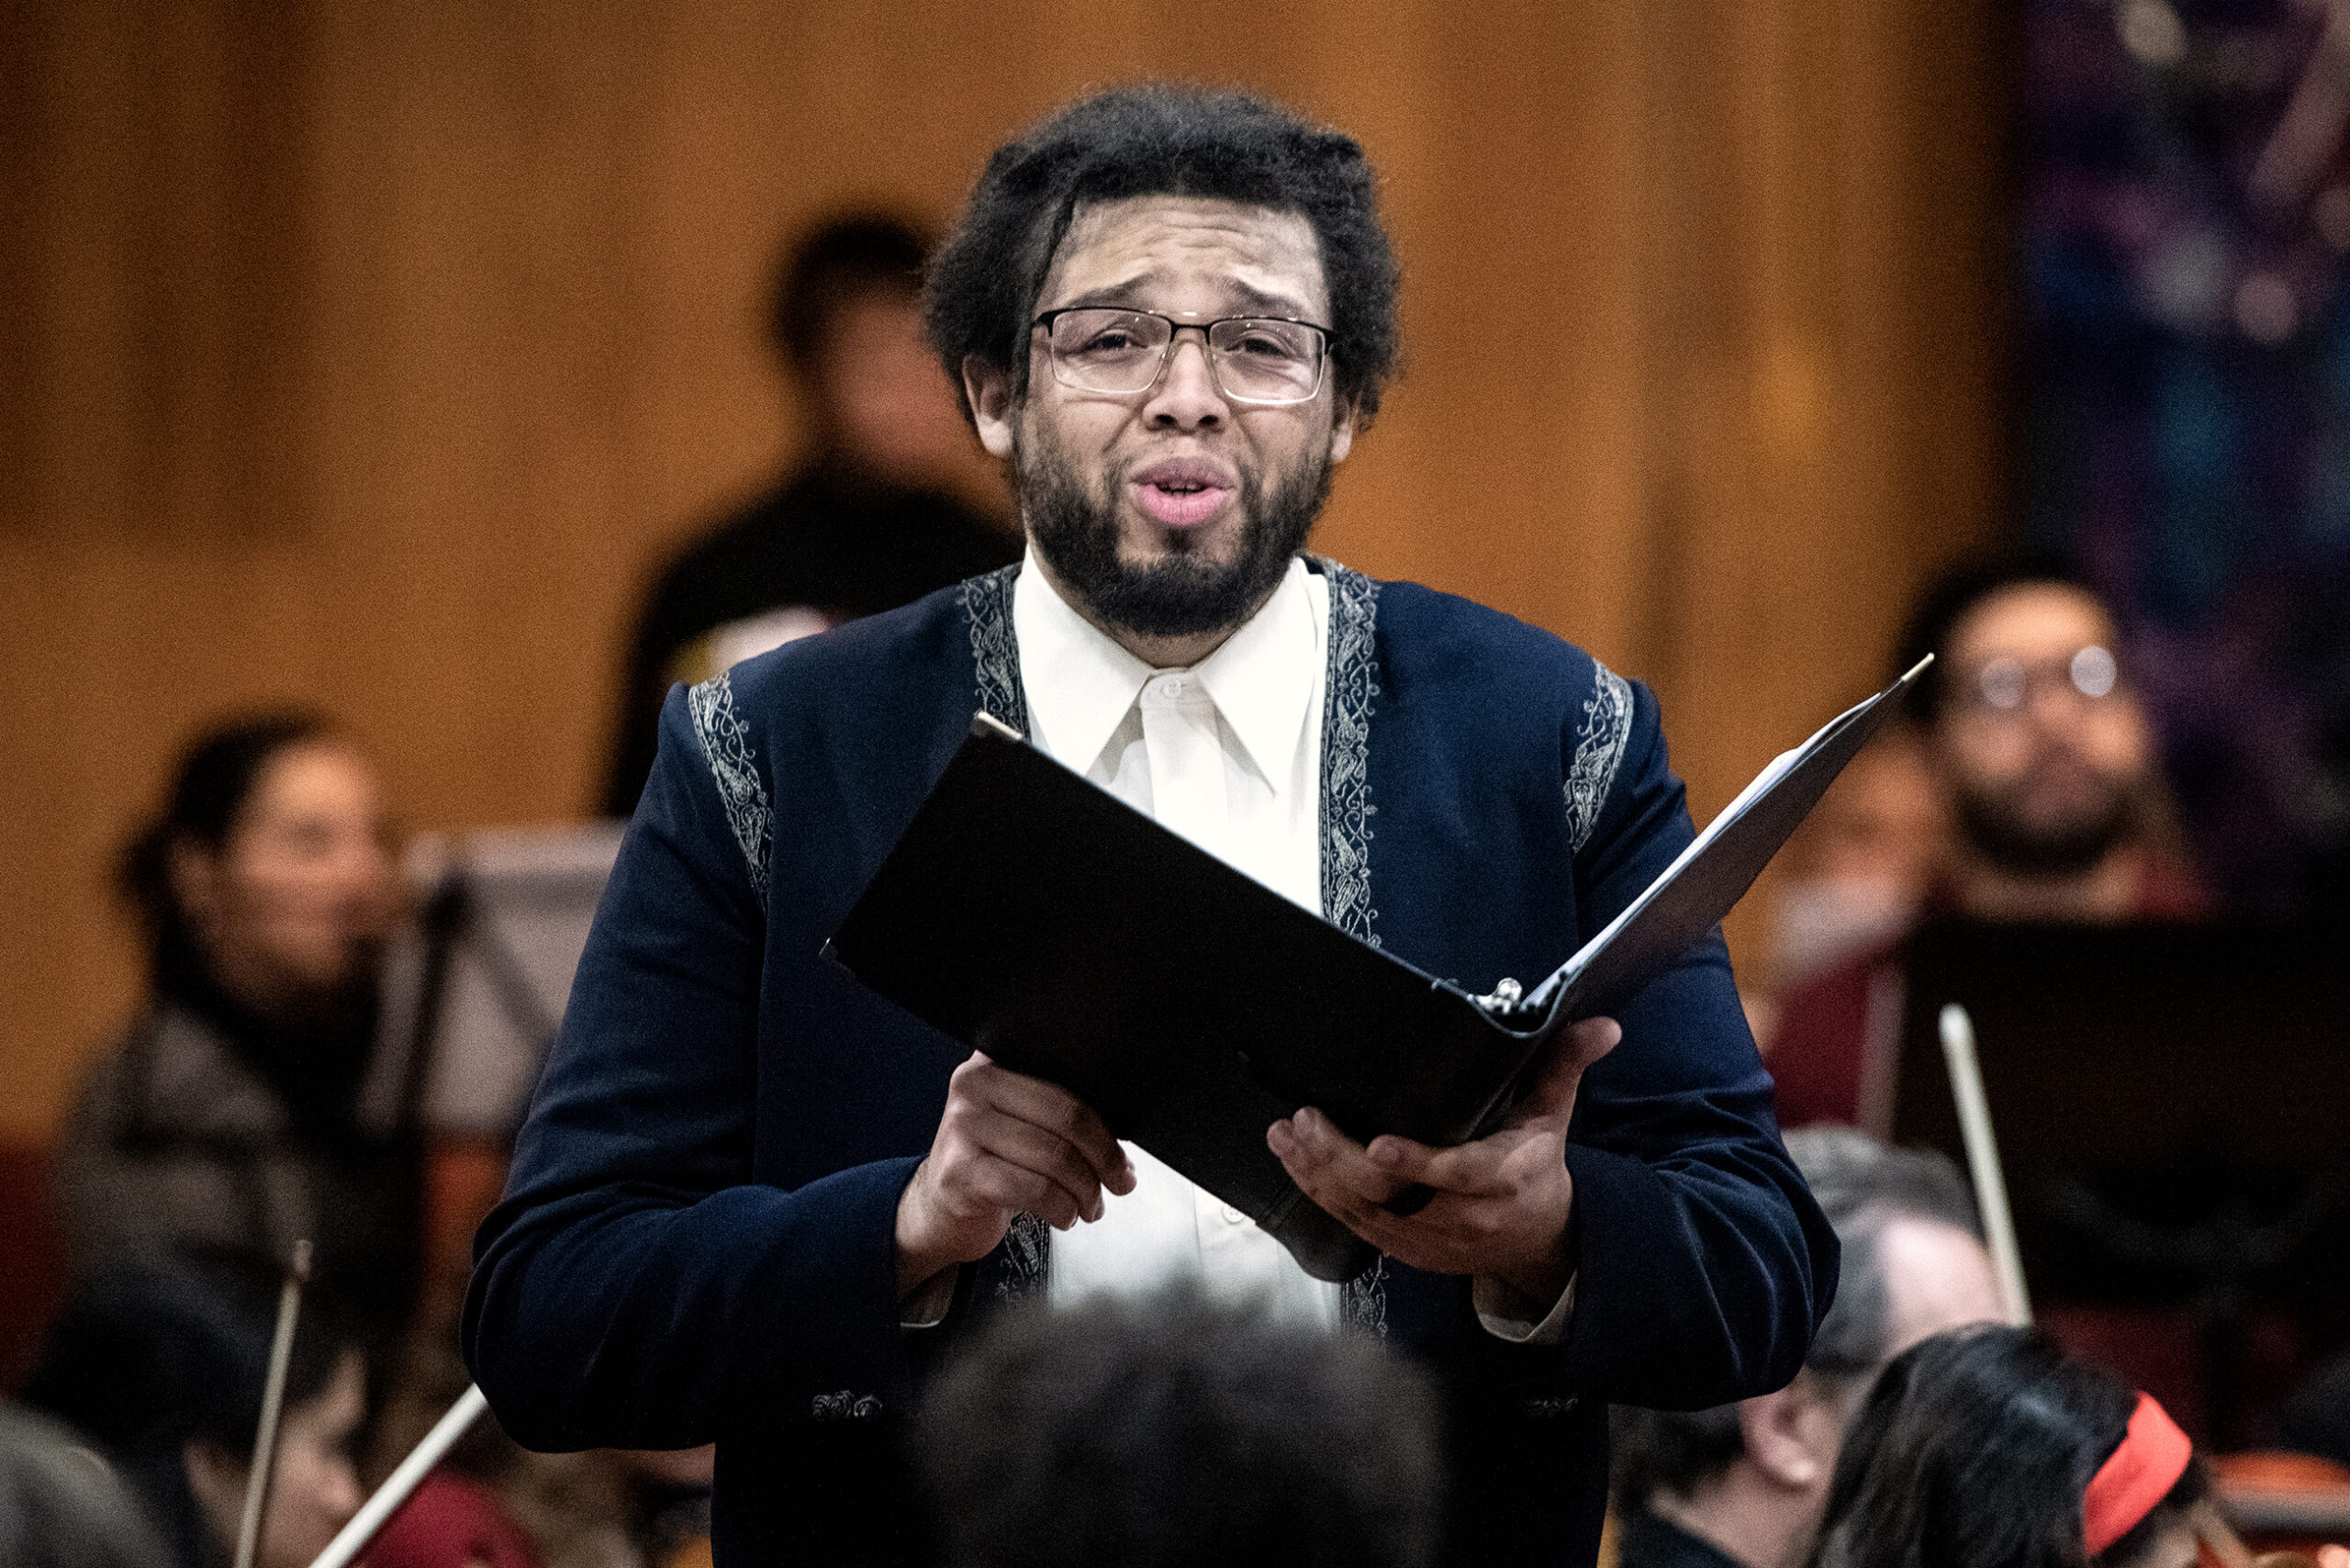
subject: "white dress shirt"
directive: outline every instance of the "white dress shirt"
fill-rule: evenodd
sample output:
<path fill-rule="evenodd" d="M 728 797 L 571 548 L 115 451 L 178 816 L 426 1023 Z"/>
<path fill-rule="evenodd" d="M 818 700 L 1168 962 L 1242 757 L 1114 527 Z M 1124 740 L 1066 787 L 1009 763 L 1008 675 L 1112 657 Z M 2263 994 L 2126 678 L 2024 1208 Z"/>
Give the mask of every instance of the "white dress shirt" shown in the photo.
<path fill-rule="evenodd" d="M 1036 567 L 1033 550 L 1014 585 L 1013 617 L 1032 740 L 1058 760 L 1293 902 L 1321 913 L 1320 774 L 1329 620 L 1328 582 L 1296 558 L 1262 610 L 1191 669 L 1155 670 L 1075 612 Z M 1257 1298 L 1280 1316 L 1336 1327 L 1340 1288 L 1306 1274 L 1286 1249 L 1244 1216 L 1134 1145 L 1124 1145 L 1138 1176 L 1136 1191 L 1123 1197 L 1106 1193 L 1104 1217 L 1053 1237 L 1047 1299 L 1063 1305 L 1098 1293 L 1141 1294 L 1184 1281 L 1220 1299 Z M 1555 1341 L 1572 1311 L 1572 1285 L 1548 1312 L 1493 1282 L 1478 1281 L 1477 1308 L 1488 1329 L 1505 1339 Z"/>

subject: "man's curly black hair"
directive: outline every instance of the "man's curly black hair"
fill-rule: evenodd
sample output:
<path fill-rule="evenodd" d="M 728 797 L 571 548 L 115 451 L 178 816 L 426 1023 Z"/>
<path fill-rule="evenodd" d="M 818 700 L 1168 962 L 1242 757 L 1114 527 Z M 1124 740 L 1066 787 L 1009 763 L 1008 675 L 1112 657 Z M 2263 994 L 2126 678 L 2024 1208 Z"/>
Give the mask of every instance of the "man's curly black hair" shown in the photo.
<path fill-rule="evenodd" d="M 1009 370 L 1015 386 L 1025 391 L 1028 331 L 1046 274 L 1080 204 L 1155 195 L 1223 198 L 1301 214 L 1317 236 L 1331 307 L 1331 358 L 1337 394 L 1349 404 L 1360 424 L 1373 416 L 1400 352 L 1395 309 L 1398 269 L 1379 214 L 1374 175 L 1357 141 L 1341 132 L 1310 123 L 1275 103 L 1241 93 L 1150 83 L 1110 89 L 1062 108 L 995 152 L 979 180 L 961 222 L 931 263 L 924 299 L 930 340 L 957 387 L 967 355 Z"/>

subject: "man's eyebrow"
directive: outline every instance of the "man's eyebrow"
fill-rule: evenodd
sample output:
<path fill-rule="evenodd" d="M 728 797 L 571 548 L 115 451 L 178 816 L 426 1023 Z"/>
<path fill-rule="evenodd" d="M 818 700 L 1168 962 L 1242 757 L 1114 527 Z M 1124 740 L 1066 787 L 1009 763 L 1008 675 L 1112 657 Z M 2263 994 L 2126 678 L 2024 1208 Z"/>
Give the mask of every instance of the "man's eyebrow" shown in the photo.
<path fill-rule="evenodd" d="M 1268 292 L 1237 278 L 1222 279 L 1221 287 L 1237 299 L 1242 308 L 1250 313 L 1303 319 L 1310 315 L 1305 307 L 1292 296 Z M 1147 309 L 1138 297 L 1161 275 L 1153 271 L 1085 291 L 1065 301 L 1059 308 L 1114 306 Z"/>
<path fill-rule="evenodd" d="M 1302 319 L 1308 318 L 1309 313 L 1303 302 L 1285 295 L 1260 290 L 1241 279 L 1226 279 L 1226 286 L 1249 309 L 1263 315 L 1284 317 Z"/>
<path fill-rule="evenodd" d="M 1119 282 L 1096 287 L 1076 296 L 1065 302 L 1062 308 L 1113 305 L 1134 306 L 1140 292 L 1158 276 L 1157 273 L 1145 273 Z"/>

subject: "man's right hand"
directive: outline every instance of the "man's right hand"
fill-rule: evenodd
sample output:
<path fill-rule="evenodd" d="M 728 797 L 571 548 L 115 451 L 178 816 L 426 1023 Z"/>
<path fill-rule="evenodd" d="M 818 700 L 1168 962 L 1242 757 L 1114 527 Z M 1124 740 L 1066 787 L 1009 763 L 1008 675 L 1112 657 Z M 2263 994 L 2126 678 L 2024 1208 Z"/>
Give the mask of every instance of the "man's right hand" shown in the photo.
<path fill-rule="evenodd" d="M 1120 1196 L 1132 1191 L 1136 1181 L 1131 1163 L 1093 1110 L 1059 1087 L 1002 1068 L 976 1051 L 952 1075 L 946 1104 L 934 1144 L 901 1196 L 895 1220 L 899 1294 L 903 1300 L 947 1268 L 981 1259 L 1000 1242 L 1017 1214 L 1033 1212 L 1059 1230 L 1102 1215 L 1104 1188 Z"/>

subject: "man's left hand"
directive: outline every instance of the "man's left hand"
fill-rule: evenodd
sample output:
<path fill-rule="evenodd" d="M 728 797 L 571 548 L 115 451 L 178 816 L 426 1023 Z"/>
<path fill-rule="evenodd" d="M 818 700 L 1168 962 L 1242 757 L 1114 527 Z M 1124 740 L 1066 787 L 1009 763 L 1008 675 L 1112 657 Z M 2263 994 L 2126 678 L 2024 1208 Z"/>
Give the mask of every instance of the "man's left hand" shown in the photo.
<path fill-rule="evenodd" d="M 1562 1151 L 1583 1073 L 1616 1046 L 1622 1032 L 1612 1019 L 1580 1022 L 1555 1040 L 1541 1071 L 1501 1129 L 1484 1139 L 1440 1149 L 1388 1134 L 1374 1137 L 1367 1148 L 1348 1137 L 1327 1116 L 1309 1106 L 1269 1127 L 1267 1142 L 1305 1194 L 1382 1252 L 1417 1270 L 1499 1280 L 1534 1302 L 1551 1303 L 1564 1291 L 1572 1271 L 1565 1242 L 1574 1193 Z M 1382 1205 L 1416 1182 L 1435 1189 L 1435 1196 L 1415 1214 L 1398 1216 Z"/>

